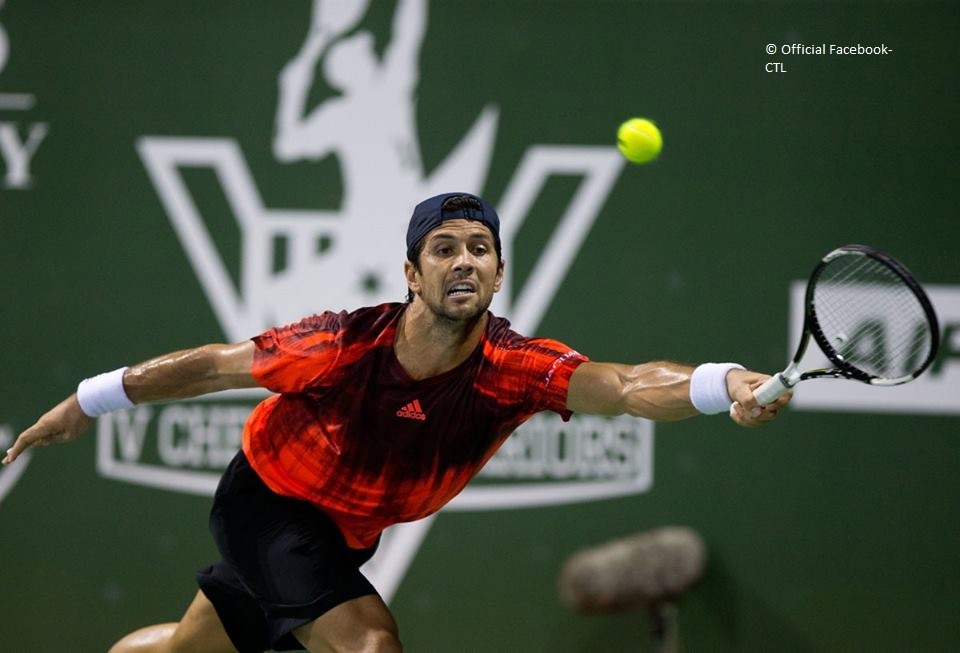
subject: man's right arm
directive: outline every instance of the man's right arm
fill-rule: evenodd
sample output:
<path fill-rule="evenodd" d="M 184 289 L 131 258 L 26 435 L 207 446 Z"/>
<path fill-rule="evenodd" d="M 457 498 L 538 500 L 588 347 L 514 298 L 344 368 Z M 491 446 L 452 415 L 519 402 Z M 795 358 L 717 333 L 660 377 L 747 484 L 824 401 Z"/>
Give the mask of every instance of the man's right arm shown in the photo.
<path fill-rule="evenodd" d="M 186 398 L 228 389 L 254 387 L 259 385 L 251 373 L 255 348 L 252 340 L 234 344 L 213 344 L 163 355 L 127 368 L 122 375 L 122 392 L 133 404 Z M 76 394 L 72 394 L 44 415 L 33 425 L 21 434 L 7 452 L 2 462 L 9 465 L 24 451 L 35 446 L 70 441 L 82 434 L 91 425 L 93 417 L 83 411 Z"/>
<path fill-rule="evenodd" d="M 128 368 L 122 377 L 124 390 L 132 403 L 139 403 L 186 398 L 228 389 L 255 387 L 258 383 L 251 374 L 255 345 L 251 339 L 237 344 L 213 344 L 163 355 Z"/>

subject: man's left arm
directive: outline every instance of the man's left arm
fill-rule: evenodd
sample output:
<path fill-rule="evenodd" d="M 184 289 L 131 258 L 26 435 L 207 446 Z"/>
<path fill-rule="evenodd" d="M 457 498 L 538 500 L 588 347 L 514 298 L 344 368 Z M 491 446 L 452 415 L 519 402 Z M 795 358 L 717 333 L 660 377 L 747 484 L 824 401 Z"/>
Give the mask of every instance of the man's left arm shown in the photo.
<path fill-rule="evenodd" d="M 666 421 L 684 419 L 700 413 L 691 397 L 691 383 L 698 368 L 670 361 L 658 361 L 636 365 L 609 363 L 583 362 L 572 374 L 568 387 L 567 406 L 570 411 L 601 415 L 615 415 L 628 414 L 649 419 Z M 694 382 L 694 394 L 707 395 L 715 403 L 732 403 L 731 418 L 740 425 L 750 427 L 759 426 L 775 418 L 778 412 L 790 399 L 791 392 L 765 407 L 758 405 L 751 392 L 770 376 L 736 367 L 728 368 L 703 366 Z"/>

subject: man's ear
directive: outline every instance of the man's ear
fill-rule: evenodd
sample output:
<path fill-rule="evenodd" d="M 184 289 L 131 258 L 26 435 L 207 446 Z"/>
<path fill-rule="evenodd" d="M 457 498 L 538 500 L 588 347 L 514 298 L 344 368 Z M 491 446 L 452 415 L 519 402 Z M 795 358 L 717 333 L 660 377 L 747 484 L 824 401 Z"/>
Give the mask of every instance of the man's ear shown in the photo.
<path fill-rule="evenodd" d="M 494 293 L 499 292 L 503 283 L 505 266 L 503 260 L 501 259 L 498 265 L 497 275 L 495 281 L 494 289 Z"/>
<path fill-rule="evenodd" d="M 408 288 L 413 294 L 418 295 L 420 291 L 419 272 L 414 264 L 408 260 L 404 260 L 404 274 Z"/>

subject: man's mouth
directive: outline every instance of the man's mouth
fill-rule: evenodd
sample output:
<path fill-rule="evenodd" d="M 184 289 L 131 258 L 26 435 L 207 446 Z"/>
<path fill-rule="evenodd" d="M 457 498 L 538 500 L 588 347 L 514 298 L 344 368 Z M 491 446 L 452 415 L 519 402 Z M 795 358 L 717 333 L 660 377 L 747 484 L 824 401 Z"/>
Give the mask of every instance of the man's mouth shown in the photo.
<path fill-rule="evenodd" d="M 447 296 L 461 296 L 475 293 L 475 288 L 473 284 L 465 282 L 459 282 L 450 287 L 447 292 Z"/>

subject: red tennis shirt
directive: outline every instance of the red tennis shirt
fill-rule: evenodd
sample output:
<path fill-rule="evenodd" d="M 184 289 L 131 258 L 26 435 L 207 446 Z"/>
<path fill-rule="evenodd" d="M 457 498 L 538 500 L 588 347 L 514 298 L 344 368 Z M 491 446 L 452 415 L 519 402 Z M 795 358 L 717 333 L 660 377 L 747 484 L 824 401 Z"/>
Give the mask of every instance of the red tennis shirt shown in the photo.
<path fill-rule="evenodd" d="M 255 407 L 244 428 L 243 449 L 252 467 L 274 492 L 314 503 L 337 523 L 351 548 L 371 547 L 385 527 L 431 515 L 458 494 L 517 426 L 534 414 L 549 409 L 569 420 L 566 402 L 570 375 L 587 358 L 555 340 L 523 337 L 510 329 L 509 321 L 490 315 L 481 343 L 467 360 L 448 372 L 423 380 L 412 380 L 397 360 L 393 348 L 397 326 L 406 304 L 385 304 L 348 313 L 322 313 L 288 326 L 271 329 L 253 339 L 256 346 L 252 375 L 275 394 Z"/>

